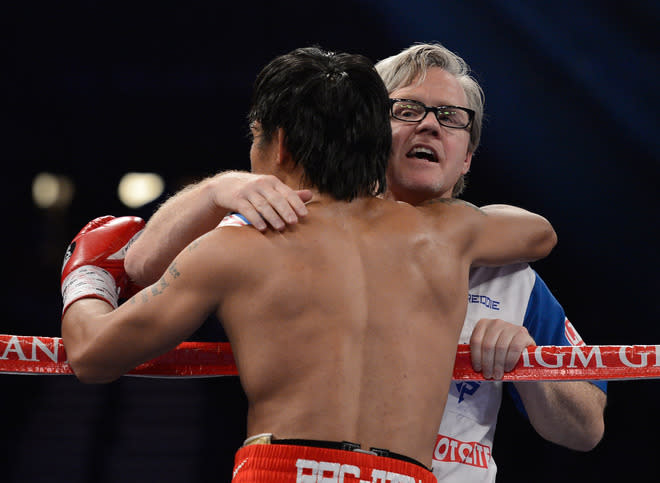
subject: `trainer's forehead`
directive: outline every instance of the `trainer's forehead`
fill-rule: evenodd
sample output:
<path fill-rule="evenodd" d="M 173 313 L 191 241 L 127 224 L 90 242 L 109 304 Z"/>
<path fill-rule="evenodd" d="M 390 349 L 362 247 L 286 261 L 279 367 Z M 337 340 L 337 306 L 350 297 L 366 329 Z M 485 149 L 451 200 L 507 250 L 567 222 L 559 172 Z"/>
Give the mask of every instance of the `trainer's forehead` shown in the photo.
<path fill-rule="evenodd" d="M 461 84 L 455 76 L 439 67 L 433 67 L 428 69 L 424 75 L 420 75 L 415 78 L 408 84 L 395 89 L 390 95 L 390 97 L 403 98 L 407 98 L 423 102 L 428 105 L 448 105 L 467 106 L 467 97 Z"/>

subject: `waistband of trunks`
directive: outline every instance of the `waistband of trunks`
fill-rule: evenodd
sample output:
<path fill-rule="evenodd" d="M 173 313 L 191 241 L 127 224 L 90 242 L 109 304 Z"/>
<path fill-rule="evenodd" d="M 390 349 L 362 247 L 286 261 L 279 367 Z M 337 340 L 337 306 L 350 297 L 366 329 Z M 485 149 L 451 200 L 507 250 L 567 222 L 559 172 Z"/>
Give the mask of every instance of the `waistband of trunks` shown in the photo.
<path fill-rule="evenodd" d="M 281 444 L 252 444 L 242 447 L 236 452 L 232 483 L 290 483 L 294 481 L 300 483 L 317 483 L 321 481 L 352 483 L 376 482 L 383 483 L 438 483 L 432 472 L 415 464 L 391 458 L 379 456 L 370 453 L 304 446 Z"/>
<path fill-rule="evenodd" d="M 361 444 L 346 441 L 338 442 L 332 441 L 305 439 L 282 439 L 276 438 L 270 433 L 263 433 L 247 438 L 242 446 L 257 444 L 272 444 L 300 446 L 331 449 L 349 451 L 386 457 L 396 459 L 417 465 L 425 469 L 431 471 L 427 467 L 420 462 L 410 457 L 390 451 L 386 449 L 372 447 L 368 450 L 361 449 Z"/>

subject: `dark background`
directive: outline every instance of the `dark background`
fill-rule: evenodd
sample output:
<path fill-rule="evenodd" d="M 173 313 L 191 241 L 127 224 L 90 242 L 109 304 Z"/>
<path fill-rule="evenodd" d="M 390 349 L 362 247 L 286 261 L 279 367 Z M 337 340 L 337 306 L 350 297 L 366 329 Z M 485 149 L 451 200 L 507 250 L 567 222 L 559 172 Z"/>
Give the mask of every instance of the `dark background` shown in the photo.
<path fill-rule="evenodd" d="M 126 171 L 156 171 L 166 178 L 168 197 L 186 183 L 228 168 L 249 169 L 245 116 L 253 78 L 269 59 L 297 47 L 318 44 L 325 48 L 361 53 L 376 61 L 417 42 L 439 41 L 468 60 L 486 93 L 486 117 L 482 145 L 475 158 L 465 198 L 477 204 L 512 203 L 546 215 L 559 233 L 559 244 L 550 257 L 535 265 L 589 344 L 660 344 L 657 217 L 660 142 L 658 116 L 658 42 L 655 34 L 660 18 L 660 4 L 652 1 L 460 1 L 336 0 L 332 2 L 35 2 L 25 1 L 3 6 L 0 16 L 6 38 L 1 78 L 6 108 L 2 117 L 3 205 L 9 219 L 4 234 L 5 313 L 0 334 L 60 336 L 59 269 L 66 245 L 86 222 L 103 214 L 138 214 L 148 219 L 155 205 L 134 212 L 116 201 L 116 184 Z M 71 376 L 0 376 L 0 482 L 230 481 L 233 452 L 244 437 L 245 405 L 236 378 L 177 380 L 157 380 L 126 377 L 106 386 L 84 386 Z M 611 481 L 657 473 L 658 381 L 610 382 L 605 438 L 592 453 L 577 453 L 543 442 L 506 401 L 499 422 L 494 453 L 499 466 L 499 481 L 581 481 L 588 477 Z M 41 170 L 72 177 L 77 189 L 68 209 L 43 210 L 32 205 L 31 180 Z"/>

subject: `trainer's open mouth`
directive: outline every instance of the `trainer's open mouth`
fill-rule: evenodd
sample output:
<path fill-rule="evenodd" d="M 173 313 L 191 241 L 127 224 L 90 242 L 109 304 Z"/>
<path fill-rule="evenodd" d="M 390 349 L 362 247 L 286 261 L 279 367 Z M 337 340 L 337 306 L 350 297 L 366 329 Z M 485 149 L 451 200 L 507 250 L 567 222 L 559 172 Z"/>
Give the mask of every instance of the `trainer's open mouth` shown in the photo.
<path fill-rule="evenodd" d="M 417 146 L 410 150 L 406 155 L 407 157 L 412 158 L 424 159 L 428 161 L 437 163 L 438 161 L 437 157 L 434 152 L 430 149 L 425 147 Z"/>

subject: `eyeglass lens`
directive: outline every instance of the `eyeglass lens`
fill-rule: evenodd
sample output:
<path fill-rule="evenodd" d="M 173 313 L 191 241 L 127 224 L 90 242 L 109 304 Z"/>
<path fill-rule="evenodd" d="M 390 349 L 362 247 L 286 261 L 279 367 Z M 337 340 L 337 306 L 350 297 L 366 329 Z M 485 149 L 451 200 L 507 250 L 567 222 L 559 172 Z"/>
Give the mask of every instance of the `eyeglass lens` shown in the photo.
<path fill-rule="evenodd" d="M 425 117 L 427 110 L 432 110 L 440 124 L 450 127 L 455 127 L 460 128 L 465 127 L 469 124 L 470 120 L 468 112 L 463 110 L 446 106 L 434 107 L 428 107 L 423 104 L 409 101 L 395 101 L 392 107 L 392 115 L 398 119 L 411 122 L 420 121 Z"/>

